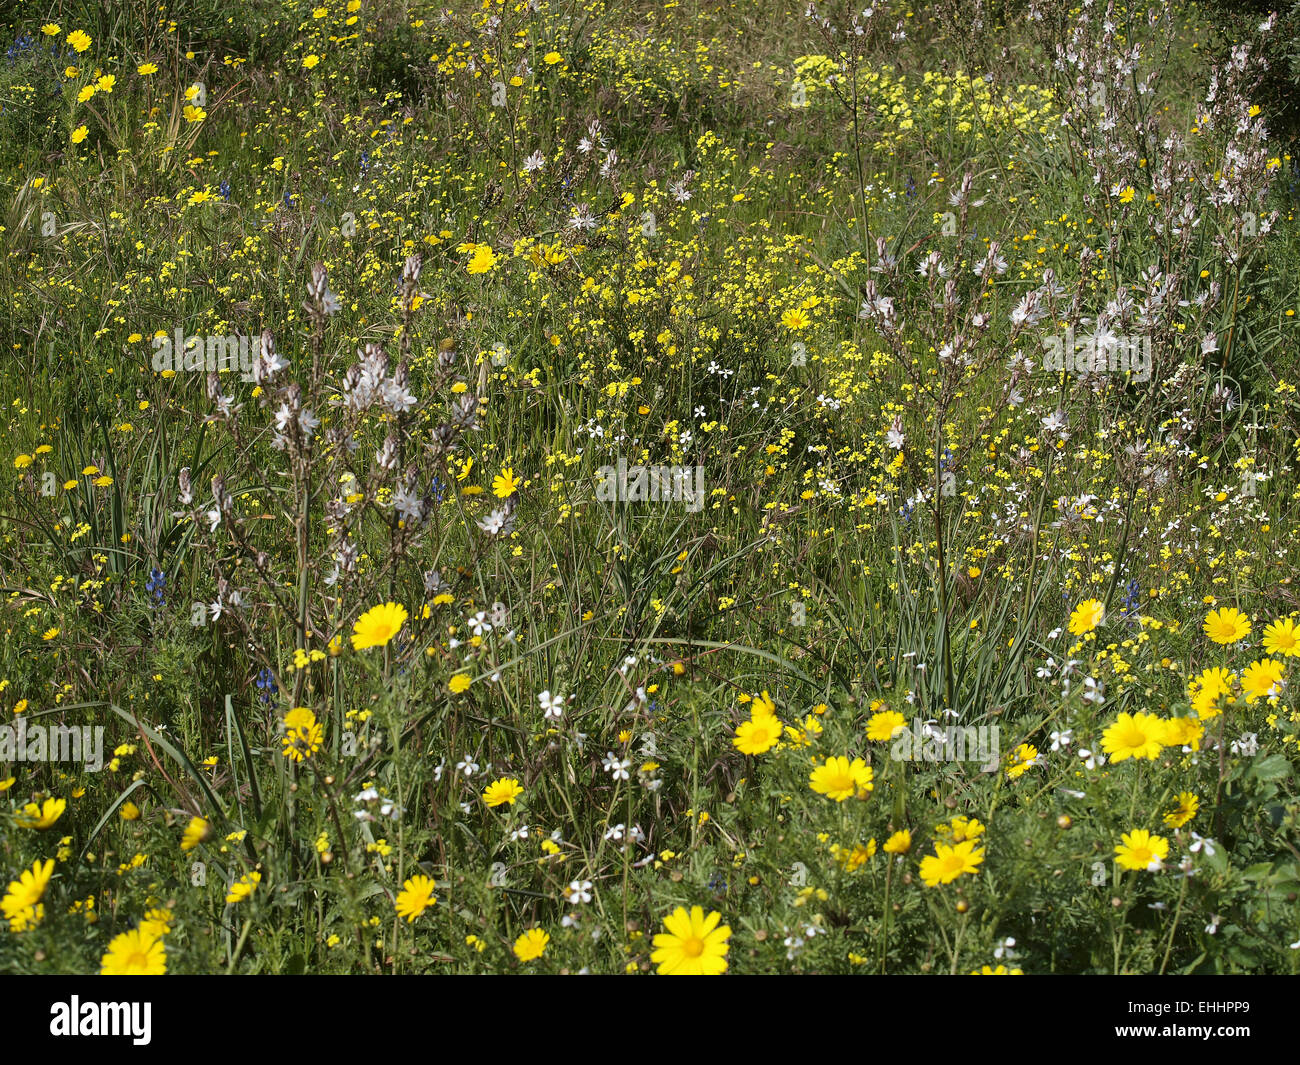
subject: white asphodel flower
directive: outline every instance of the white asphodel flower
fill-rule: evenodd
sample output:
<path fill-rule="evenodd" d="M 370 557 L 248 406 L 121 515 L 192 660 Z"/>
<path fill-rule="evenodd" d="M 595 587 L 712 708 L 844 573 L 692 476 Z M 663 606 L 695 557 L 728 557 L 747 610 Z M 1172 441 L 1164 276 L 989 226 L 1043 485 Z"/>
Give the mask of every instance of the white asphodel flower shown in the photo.
<path fill-rule="evenodd" d="M 546 720 L 558 720 L 562 717 L 565 701 L 565 697 L 561 694 L 552 695 L 549 690 L 544 690 L 537 698 Z"/>

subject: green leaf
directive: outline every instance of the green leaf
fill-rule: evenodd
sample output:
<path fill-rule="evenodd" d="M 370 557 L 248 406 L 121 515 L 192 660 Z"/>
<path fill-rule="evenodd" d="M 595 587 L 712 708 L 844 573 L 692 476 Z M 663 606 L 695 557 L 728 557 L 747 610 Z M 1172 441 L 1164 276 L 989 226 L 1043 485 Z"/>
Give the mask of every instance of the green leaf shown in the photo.
<path fill-rule="evenodd" d="M 1271 874 L 1273 869 L 1272 863 L 1268 862 L 1261 862 L 1249 866 L 1242 874 L 1243 879 L 1253 881 L 1265 878 Z"/>
<path fill-rule="evenodd" d="M 1270 755 L 1254 762 L 1251 775 L 1258 780 L 1264 782 L 1285 780 L 1291 776 L 1292 768 L 1288 759 L 1283 755 L 1279 753 Z"/>
<path fill-rule="evenodd" d="M 133 782 L 115 799 L 92 829 L 87 838 L 78 857 L 79 865 L 99 833 L 133 792 L 148 785 L 144 778 Z"/>

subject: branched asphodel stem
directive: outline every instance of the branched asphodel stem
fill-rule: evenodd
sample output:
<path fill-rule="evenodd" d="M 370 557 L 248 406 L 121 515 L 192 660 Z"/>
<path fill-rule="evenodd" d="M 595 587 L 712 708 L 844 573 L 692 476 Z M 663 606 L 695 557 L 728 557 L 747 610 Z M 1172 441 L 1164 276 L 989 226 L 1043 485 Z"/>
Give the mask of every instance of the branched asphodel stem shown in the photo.
<path fill-rule="evenodd" d="M 934 495 L 933 517 L 937 550 L 937 577 L 940 602 L 939 630 L 938 634 L 939 644 L 938 651 L 942 659 L 944 674 L 945 709 L 954 709 L 954 676 L 949 635 L 950 608 L 948 586 L 947 559 L 944 539 L 941 470 L 941 434 L 947 404 L 943 404 L 936 418 L 935 464 L 936 480 Z"/>
<path fill-rule="evenodd" d="M 858 65 L 856 56 L 851 59 L 852 83 L 852 96 L 851 100 L 853 135 L 861 215 L 862 242 L 866 258 L 867 270 L 871 269 L 871 255 L 869 213 L 865 192 L 865 178 L 862 158 L 859 122 Z"/>
<path fill-rule="evenodd" d="M 298 581 L 297 624 L 299 648 L 307 649 L 310 582 L 309 530 L 310 526 L 311 477 L 310 462 L 300 448 L 296 457 L 299 473 L 298 513 L 296 517 Z M 295 679 L 292 705 L 299 705 L 306 674 L 305 670 L 298 670 Z M 320 344 L 319 324 L 313 332 L 313 361 L 317 361 Z"/>

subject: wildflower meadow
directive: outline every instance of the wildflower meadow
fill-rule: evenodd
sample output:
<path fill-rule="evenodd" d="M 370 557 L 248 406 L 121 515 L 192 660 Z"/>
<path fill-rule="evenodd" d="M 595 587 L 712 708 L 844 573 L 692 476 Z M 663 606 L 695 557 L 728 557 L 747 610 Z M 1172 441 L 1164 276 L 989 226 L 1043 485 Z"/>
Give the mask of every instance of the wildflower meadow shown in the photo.
<path fill-rule="evenodd" d="M 13 0 L 0 18 L 0 972 L 23 974 L 1300 974 L 1300 355 L 1300 176 L 1291 153 L 1300 7 L 1101 0 L 194 0 Z"/>

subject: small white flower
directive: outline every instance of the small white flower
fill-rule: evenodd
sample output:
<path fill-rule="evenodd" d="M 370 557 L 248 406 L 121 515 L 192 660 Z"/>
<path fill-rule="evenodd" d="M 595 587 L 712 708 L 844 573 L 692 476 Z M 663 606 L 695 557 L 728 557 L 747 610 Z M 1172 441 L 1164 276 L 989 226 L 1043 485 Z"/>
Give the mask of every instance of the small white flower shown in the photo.
<path fill-rule="evenodd" d="M 1078 753 L 1080 757 L 1084 762 L 1086 768 L 1090 770 L 1096 769 L 1099 765 L 1104 765 L 1106 761 L 1104 755 L 1097 753 L 1085 748 L 1081 748 Z"/>
<path fill-rule="evenodd" d="M 1040 420 L 1042 425 L 1049 433 L 1057 433 L 1064 429 L 1067 422 L 1066 416 L 1062 410 L 1058 408 L 1054 413 Z M 1063 435 L 1068 439 L 1068 433 Z"/>
<path fill-rule="evenodd" d="M 629 769 L 632 763 L 627 759 L 621 759 L 613 752 L 607 752 L 603 762 L 603 768 L 611 774 L 615 781 L 629 780 Z"/>
<path fill-rule="evenodd" d="M 588 880 L 574 880 L 563 891 L 565 898 L 572 904 L 578 905 L 590 902 L 592 898 L 591 890 L 592 882 Z"/>
<path fill-rule="evenodd" d="M 477 524 L 481 531 L 490 536 L 508 531 L 510 524 L 510 513 L 504 508 L 494 508 L 486 518 L 478 519 Z"/>
<path fill-rule="evenodd" d="M 424 513 L 423 501 L 417 496 L 400 487 L 393 491 L 391 503 L 401 520 L 409 524 L 418 524 L 423 519 Z"/>
<path fill-rule="evenodd" d="M 597 227 L 598 222 L 588 206 L 583 204 L 574 210 L 573 215 L 567 223 L 570 228 L 580 231 L 591 231 Z M 600 435 L 604 435 L 602 430 Z"/>
<path fill-rule="evenodd" d="M 552 695 L 548 688 L 537 696 L 539 704 L 544 714 L 544 718 L 548 720 L 560 720 L 563 714 L 565 699 L 562 694 Z"/>

